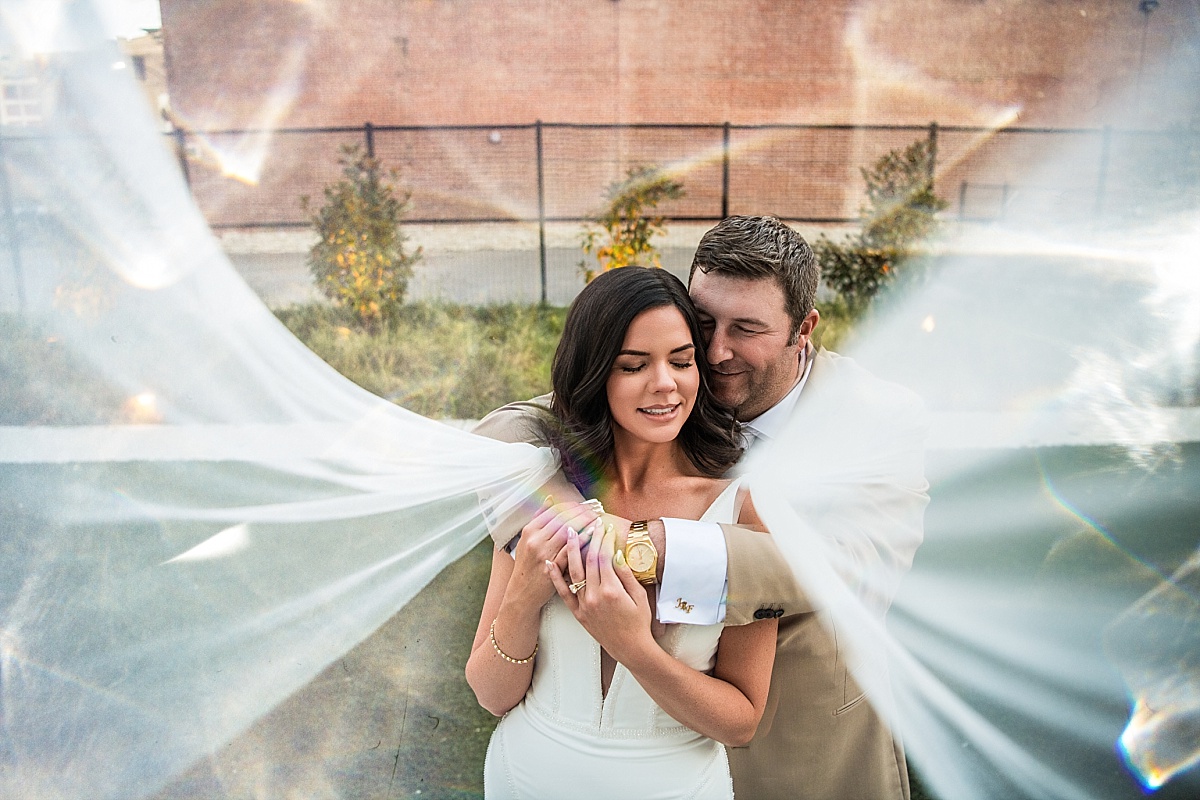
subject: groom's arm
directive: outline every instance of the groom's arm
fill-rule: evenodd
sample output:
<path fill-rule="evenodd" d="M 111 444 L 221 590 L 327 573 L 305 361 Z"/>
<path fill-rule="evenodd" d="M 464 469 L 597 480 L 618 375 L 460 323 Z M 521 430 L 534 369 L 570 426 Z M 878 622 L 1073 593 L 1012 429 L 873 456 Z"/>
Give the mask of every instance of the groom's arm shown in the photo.
<path fill-rule="evenodd" d="M 835 557 L 834 568 L 856 592 L 881 612 L 887 608 L 902 576 L 910 567 L 923 537 L 923 511 L 928 502 L 927 488 L 917 485 L 894 484 L 865 490 L 831 514 L 824 515 L 815 527 L 822 531 L 836 531 L 838 535 L 825 538 Z M 723 529 L 728 557 L 726 625 L 738 625 L 756 621 L 754 613 L 766 610 L 779 610 L 781 616 L 810 612 L 818 607 L 799 584 L 772 536 L 724 524 Z"/>
<path fill-rule="evenodd" d="M 536 422 L 536 413 L 529 405 L 549 406 L 550 395 L 543 395 L 525 403 L 508 404 L 488 414 L 472 429 L 473 433 L 504 442 L 539 444 Z M 559 469 L 538 491 L 526 506 L 517 506 L 504 517 L 496 519 L 488 518 L 489 530 L 497 549 L 505 548 L 540 509 L 542 502 L 547 495 L 552 495 L 555 502 L 583 501 L 582 496 Z"/>
<path fill-rule="evenodd" d="M 735 580 L 730 584 L 729 603 L 724 616 L 726 623 L 735 625 L 756 621 L 755 612 L 762 608 L 783 609 L 789 614 L 808 609 L 810 604 L 769 535 L 733 525 L 650 519 L 647 532 L 659 554 L 658 577 L 660 584 L 658 618 L 663 621 L 693 622 L 702 619 L 719 620 L 725 599 L 727 572 Z M 471 432 L 501 441 L 538 444 L 536 413 L 529 404 L 549 407 L 549 394 L 524 403 L 509 404 L 489 413 Z M 546 494 L 552 494 L 556 502 L 583 501 L 581 494 L 559 471 L 543 486 L 528 508 L 519 506 L 501 519 L 489 520 L 489 529 L 496 548 L 505 548 L 532 517 Z M 623 543 L 629 521 L 610 517 L 618 526 L 619 538 Z"/>
<path fill-rule="evenodd" d="M 658 618 L 664 622 L 711 624 L 721 621 L 728 625 L 739 625 L 757 621 L 768 611 L 776 617 L 812 610 L 812 605 L 770 534 L 736 525 L 666 518 L 649 522 L 648 533 L 659 552 Z"/>
<path fill-rule="evenodd" d="M 769 612 L 780 617 L 813 611 L 813 603 L 798 582 L 792 570 L 770 534 L 732 525 L 721 525 L 727 560 L 727 595 L 724 621 L 726 625 L 740 625 L 759 621 L 755 615 Z"/>

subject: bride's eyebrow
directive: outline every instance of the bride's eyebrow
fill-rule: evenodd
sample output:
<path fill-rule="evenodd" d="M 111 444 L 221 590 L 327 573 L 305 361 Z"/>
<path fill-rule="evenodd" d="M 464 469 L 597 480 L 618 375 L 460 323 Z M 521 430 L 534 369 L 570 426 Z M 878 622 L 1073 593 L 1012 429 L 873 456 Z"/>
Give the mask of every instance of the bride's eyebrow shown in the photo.
<path fill-rule="evenodd" d="M 648 357 L 650 353 L 643 351 L 624 349 L 618 352 L 617 356 L 625 355 L 643 357 Z M 674 354 L 695 349 L 695 346 L 692 342 L 672 349 L 669 354 Z"/>

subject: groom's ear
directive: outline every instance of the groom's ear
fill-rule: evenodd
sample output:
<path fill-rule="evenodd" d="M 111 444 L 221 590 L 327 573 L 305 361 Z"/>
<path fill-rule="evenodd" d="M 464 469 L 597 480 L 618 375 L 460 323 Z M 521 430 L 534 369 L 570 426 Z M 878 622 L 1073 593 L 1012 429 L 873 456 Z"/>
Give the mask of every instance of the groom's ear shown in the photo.
<path fill-rule="evenodd" d="M 806 316 L 796 331 L 793 344 L 798 345 L 801 349 L 806 346 L 817 326 L 820 320 L 820 315 L 818 310 L 813 308 Z"/>

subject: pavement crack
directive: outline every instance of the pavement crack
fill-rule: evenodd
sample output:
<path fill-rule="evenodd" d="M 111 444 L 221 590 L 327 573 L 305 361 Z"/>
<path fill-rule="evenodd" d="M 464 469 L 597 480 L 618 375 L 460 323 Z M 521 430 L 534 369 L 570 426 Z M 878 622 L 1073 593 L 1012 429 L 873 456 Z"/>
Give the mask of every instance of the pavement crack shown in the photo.
<path fill-rule="evenodd" d="M 390 798 L 398 769 L 398 765 L 402 749 L 410 695 L 409 691 L 406 690 L 404 707 L 402 711 L 401 727 L 399 739 L 388 788 L 386 797 Z"/>

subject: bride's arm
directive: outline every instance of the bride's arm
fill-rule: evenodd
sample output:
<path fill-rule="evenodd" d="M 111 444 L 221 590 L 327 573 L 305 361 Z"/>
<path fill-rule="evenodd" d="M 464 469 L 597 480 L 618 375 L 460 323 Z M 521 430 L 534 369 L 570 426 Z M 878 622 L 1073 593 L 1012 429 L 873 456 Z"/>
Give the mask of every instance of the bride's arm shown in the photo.
<path fill-rule="evenodd" d="M 652 640 L 620 656 L 613 654 L 633 675 L 654 701 L 672 718 L 700 733 L 730 746 L 745 746 L 752 739 L 762 718 L 769 689 L 776 644 L 777 622 L 774 618 L 745 625 L 725 628 L 720 639 L 715 667 L 711 676 L 688 667 L 665 652 Z"/>
<path fill-rule="evenodd" d="M 726 629 L 722 634 L 712 676 L 692 669 L 665 652 L 651 636 L 649 601 L 618 550 L 614 557 L 615 537 L 605 535 L 600 547 L 591 547 L 581 561 L 578 551 L 567 550 L 573 576 L 582 567 L 588 583 L 578 595 L 570 595 L 560 571 L 547 567 L 547 572 L 559 593 L 582 624 L 610 655 L 624 665 L 659 706 L 678 722 L 727 745 L 738 746 L 748 743 L 755 733 L 765 707 L 775 651 L 777 620 L 771 619 Z"/>
<path fill-rule="evenodd" d="M 522 531 L 522 536 L 513 555 L 499 548 L 493 551 L 492 569 L 478 627 L 466 669 L 466 677 L 481 706 L 499 717 L 520 702 L 530 685 L 537 645 L 541 608 L 553 594 L 554 589 L 544 570 L 546 559 L 565 561 L 565 548 L 569 540 L 578 544 L 581 535 L 574 532 L 582 529 L 585 540 L 592 532 L 587 528 L 597 520 L 594 510 L 579 503 L 565 503 L 550 507 L 544 507 Z"/>
<path fill-rule="evenodd" d="M 514 559 L 504 550 L 494 550 L 489 584 L 471 653 L 466 666 L 466 677 L 481 706 L 496 716 L 501 716 L 521 701 L 530 684 L 533 664 L 532 658 L 522 663 L 512 663 L 503 659 L 492 645 L 493 635 L 500 648 L 514 660 L 523 660 L 535 652 L 541 607 L 512 598 L 505 605 L 506 591 L 515 567 Z"/>

